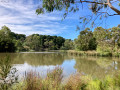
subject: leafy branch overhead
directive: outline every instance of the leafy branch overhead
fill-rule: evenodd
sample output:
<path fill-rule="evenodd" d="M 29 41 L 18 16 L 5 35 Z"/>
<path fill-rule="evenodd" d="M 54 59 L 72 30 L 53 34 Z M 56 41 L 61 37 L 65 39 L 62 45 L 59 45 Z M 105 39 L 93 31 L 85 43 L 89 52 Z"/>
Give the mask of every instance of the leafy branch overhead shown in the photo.
<path fill-rule="evenodd" d="M 85 23 L 85 25 L 89 23 L 88 22 L 92 21 L 91 22 L 91 24 L 94 25 L 97 18 L 101 19 L 100 20 L 109 16 L 111 16 L 120 15 L 120 10 L 118 8 L 119 4 L 120 6 L 120 1 L 118 0 L 114 1 L 116 0 L 41 0 L 42 4 L 42 7 L 40 4 L 41 8 L 40 6 L 36 11 L 37 14 L 41 14 L 42 12 L 42 14 L 48 12 L 46 13 L 53 12 L 55 10 L 62 11 L 60 10 L 65 10 L 63 17 L 65 18 L 68 14 L 68 13 L 72 12 L 76 12 L 80 10 L 81 9 L 86 10 L 84 9 L 86 6 L 87 5 L 89 9 L 92 13 L 92 14 L 85 16 L 80 16 L 81 19 L 80 20 L 82 19 L 82 23 Z M 108 11 L 113 11 L 112 13 Z M 114 5 L 117 4 L 118 4 L 118 6 Z M 87 4 L 84 4 L 85 3 Z"/>

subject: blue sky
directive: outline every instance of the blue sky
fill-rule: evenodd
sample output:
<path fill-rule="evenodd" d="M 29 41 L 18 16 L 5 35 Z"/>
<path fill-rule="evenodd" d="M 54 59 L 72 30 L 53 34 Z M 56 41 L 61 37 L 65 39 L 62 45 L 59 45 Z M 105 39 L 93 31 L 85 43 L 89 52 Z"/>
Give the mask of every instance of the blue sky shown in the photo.
<path fill-rule="evenodd" d="M 72 14 L 74 13 L 70 13 L 66 19 L 62 21 L 62 18 L 63 12 L 61 12 L 55 11 L 51 13 L 47 13 L 42 15 L 37 15 L 35 12 L 35 11 L 40 4 L 40 1 L 38 0 L 6 0 L 6 2 L 0 2 L 0 27 L 2 27 L 4 25 L 8 26 L 11 30 L 12 31 L 16 33 L 24 34 L 29 35 L 39 33 L 37 34 L 50 35 L 54 35 L 61 36 L 67 39 L 75 39 L 79 35 L 79 31 L 76 31 L 76 26 L 79 25 L 79 15 L 86 15 L 90 13 L 92 13 L 87 9 L 87 5 L 85 3 L 84 6 L 84 10 L 81 9 L 79 12 Z M 106 28 L 111 28 L 109 27 L 118 26 L 116 25 L 120 24 L 120 16 L 114 16 L 107 18 L 106 25 L 105 22 L 100 26 L 102 26 Z"/>

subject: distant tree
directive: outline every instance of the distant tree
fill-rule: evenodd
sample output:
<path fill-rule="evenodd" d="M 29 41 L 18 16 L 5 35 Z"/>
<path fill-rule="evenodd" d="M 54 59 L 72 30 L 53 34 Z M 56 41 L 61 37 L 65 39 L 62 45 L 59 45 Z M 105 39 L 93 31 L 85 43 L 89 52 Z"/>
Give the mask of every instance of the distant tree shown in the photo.
<path fill-rule="evenodd" d="M 27 37 L 26 38 L 25 42 L 26 46 L 29 46 L 31 50 L 39 51 L 40 49 L 40 37 L 38 35 L 32 34 L 34 35 L 31 35 Z"/>
<path fill-rule="evenodd" d="M 64 44 L 65 40 L 64 38 L 59 36 L 59 37 L 56 38 L 56 43 L 55 44 L 57 49 L 60 49 L 63 44 Z"/>
<path fill-rule="evenodd" d="M 94 33 L 93 31 L 94 35 L 94 38 L 95 36 L 98 45 L 97 46 L 97 51 L 102 52 L 110 53 L 113 54 L 115 52 L 119 52 L 120 50 L 119 51 L 120 45 L 119 47 L 120 39 L 120 30 L 119 25 L 118 27 L 108 28 L 110 29 L 105 29 L 101 27 L 99 27 L 95 28 Z"/>
<path fill-rule="evenodd" d="M 0 31 L 0 52 L 14 52 L 16 50 L 14 41 L 13 40 L 14 36 L 13 38 L 11 31 L 7 26 L 3 26 L 1 30 Z"/>
<path fill-rule="evenodd" d="M 16 40 L 15 43 L 16 48 L 18 52 L 23 51 L 25 50 L 23 46 L 23 42 L 19 41 L 21 40 Z"/>
<path fill-rule="evenodd" d="M 91 32 L 89 28 L 84 29 L 86 30 L 81 31 L 79 36 L 78 37 L 75 41 L 75 46 L 77 50 L 87 51 L 88 50 L 96 50 L 96 46 L 97 46 L 95 38 L 93 36 L 92 30 Z"/>
<path fill-rule="evenodd" d="M 66 39 L 63 46 L 62 45 L 61 49 L 66 50 L 73 50 L 74 48 L 74 42 L 70 39 Z"/>
<path fill-rule="evenodd" d="M 111 38 L 109 29 L 105 29 L 101 27 L 97 27 L 96 29 L 95 27 L 94 33 L 93 31 L 94 36 L 96 39 L 97 45 L 98 43 L 97 48 L 98 53 L 99 52 L 103 51 L 101 52 L 107 52 L 105 51 L 109 52 L 108 51 L 110 52 L 108 47 L 110 46 L 110 38 Z"/>

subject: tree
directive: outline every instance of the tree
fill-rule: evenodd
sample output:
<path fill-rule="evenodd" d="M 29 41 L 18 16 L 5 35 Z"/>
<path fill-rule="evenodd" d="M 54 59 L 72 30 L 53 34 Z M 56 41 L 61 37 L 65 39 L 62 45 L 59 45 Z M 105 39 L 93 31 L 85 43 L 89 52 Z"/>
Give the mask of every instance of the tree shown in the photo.
<path fill-rule="evenodd" d="M 56 49 L 60 49 L 63 44 L 64 44 L 65 40 L 63 37 L 58 36 L 56 39 L 56 44 L 55 42 L 56 48 Z"/>
<path fill-rule="evenodd" d="M 110 29 L 105 29 L 101 27 L 99 27 L 95 28 L 94 33 L 93 31 L 94 36 L 96 39 L 98 45 L 97 46 L 97 51 L 101 53 L 111 54 L 118 53 L 119 52 L 119 48 L 120 36 L 120 30 L 119 25 L 118 27 L 108 28 Z"/>
<path fill-rule="evenodd" d="M 26 46 L 29 46 L 31 50 L 39 51 L 40 49 L 40 44 L 41 46 L 40 41 L 40 37 L 36 34 L 32 34 L 34 35 L 31 35 L 27 37 L 26 38 L 25 42 Z"/>
<path fill-rule="evenodd" d="M 15 42 L 15 46 L 16 46 L 18 53 L 20 51 L 24 51 L 23 42 L 19 41 L 21 40 L 16 40 Z"/>
<path fill-rule="evenodd" d="M 16 50 L 14 40 L 13 41 L 14 37 L 12 35 L 11 31 L 7 26 L 3 26 L 1 30 L 0 31 L 0 52 L 14 52 Z"/>
<path fill-rule="evenodd" d="M 66 39 L 63 46 L 62 45 L 61 49 L 66 50 L 73 50 L 74 48 L 74 42 L 70 39 Z"/>
<path fill-rule="evenodd" d="M 97 29 L 96 27 L 93 33 L 95 38 L 96 38 L 97 46 L 97 52 L 101 53 L 101 54 L 105 53 L 104 54 L 106 53 L 107 54 L 111 53 L 110 44 L 111 46 L 110 42 L 110 38 L 111 38 L 109 29 L 105 29 L 101 27 L 97 27 Z"/>
<path fill-rule="evenodd" d="M 95 22 L 98 17 L 101 21 L 102 18 L 102 21 L 104 16 L 105 18 L 109 16 L 120 15 L 120 10 L 117 9 L 119 8 L 114 7 L 115 5 L 115 3 L 119 5 L 120 5 L 119 0 L 113 1 L 115 0 L 42 0 L 42 7 L 39 7 L 36 11 L 37 14 L 39 14 L 47 12 L 53 12 L 54 10 L 58 10 L 60 11 L 64 9 L 65 11 L 64 16 L 63 14 L 64 18 L 68 15 L 68 13 L 72 12 L 76 12 L 80 10 L 82 8 L 84 11 L 84 6 L 83 6 L 84 4 L 82 3 L 87 3 L 84 5 L 88 5 L 89 8 L 87 9 L 90 9 L 92 13 L 87 16 L 80 16 L 80 20 L 85 24 L 83 26 L 85 27 L 87 23 L 88 25 L 90 21 L 92 26 L 95 25 Z M 112 14 L 109 12 L 110 10 L 113 11 Z"/>
<path fill-rule="evenodd" d="M 89 28 L 84 29 L 86 30 L 81 31 L 79 36 L 77 37 L 79 38 L 75 40 L 75 46 L 77 50 L 87 51 L 88 50 L 96 50 L 96 45 L 97 47 L 96 40 L 93 36 L 92 30 L 91 32 Z"/>

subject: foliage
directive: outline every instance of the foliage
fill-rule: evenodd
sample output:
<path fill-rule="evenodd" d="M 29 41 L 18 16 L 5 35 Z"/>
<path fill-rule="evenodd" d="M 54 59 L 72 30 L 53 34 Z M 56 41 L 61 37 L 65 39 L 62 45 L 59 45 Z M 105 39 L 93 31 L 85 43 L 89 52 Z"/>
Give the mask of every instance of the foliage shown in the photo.
<path fill-rule="evenodd" d="M 18 51 L 16 52 L 25 51 L 34 51 L 49 50 L 59 50 L 63 45 L 65 41 L 65 39 L 63 37 L 57 36 L 44 35 L 34 34 L 27 36 L 27 37 L 23 34 L 17 34 L 13 32 L 11 32 L 11 31 L 7 26 L 3 26 L 1 30 L 0 31 L 0 52 L 13 52 Z"/>
<path fill-rule="evenodd" d="M 9 28 L 5 26 L 4 25 L 0 31 L 0 52 L 13 52 L 18 51 L 16 52 L 25 51 L 35 51 L 52 50 L 75 50 L 73 49 L 80 51 L 96 50 L 101 56 L 119 56 L 120 52 L 120 29 L 119 25 L 116 27 L 115 27 L 107 29 L 101 28 L 103 27 L 98 27 L 93 30 L 95 31 L 90 30 L 90 28 L 85 28 L 87 29 L 82 30 L 78 36 L 78 38 L 73 41 L 74 40 L 68 39 L 64 39 L 63 37 L 57 36 L 44 35 L 34 34 L 30 35 L 26 37 L 25 35 L 21 34 L 16 34 L 13 32 L 11 32 Z"/>
<path fill-rule="evenodd" d="M 15 49 L 15 45 L 13 41 L 13 37 L 11 32 L 9 28 L 5 26 L 4 25 L 0 31 L 0 52 L 14 52 L 16 48 Z"/>
<path fill-rule="evenodd" d="M 64 87 L 65 89 L 66 90 L 84 90 L 85 89 L 87 85 L 86 86 L 87 82 L 86 84 L 85 80 L 82 79 L 82 75 L 79 74 L 81 73 L 76 73 L 75 75 L 71 75 L 68 80 Z"/>
<path fill-rule="evenodd" d="M 18 82 L 18 76 L 15 75 L 17 71 L 16 68 L 12 68 L 12 66 L 11 62 L 12 62 L 9 56 L 5 57 L 5 58 L 0 60 L 0 89 L 3 90 L 10 90 L 8 89 L 12 90 L 12 86 L 16 83 Z"/>
<path fill-rule="evenodd" d="M 27 37 L 26 36 L 25 45 L 27 46 L 32 50 L 38 51 L 47 49 L 48 50 L 59 50 L 61 46 L 62 46 L 65 41 L 66 40 L 62 37 L 53 36 L 47 35 L 42 35 L 34 34 L 32 35 L 31 35 Z"/>
<path fill-rule="evenodd" d="M 61 50 L 73 50 L 74 48 L 74 42 L 70 39 L 66 39 L 62 47 L 61 46 Z"/>
<path fill-rule="evenodd" d="M 71 11 L 72 13 L 72 14 L 76 12 L 82 13 L 78 11 L 84 10 L 82 11 L 86 12 L 84 11 L 88 12 L 87 16 L 86 13 L 79 14 L 80 18 L 80 24 L 83 23 L 83 27 L 87 27 L 85 26 L 90 23 L 92 27 L 95 26 L 99 25 L 97 24 L 103 23 L 102 21 L 109 16 L 111 16 L 120 15 L 120 11 L 118 7 L 116 8 L 115 4 L 116 5 L 118 4 L 119 7 L 120 3 L 118 0 L 117 2 L 115 1 L 116 2 L 109 0 L 42 0 L 42 7 L 40 3 L 40 5 L 36 11 L 37 14 L 42 14 L 48 12 L 48 13 L 51 12 L 58 10 L 59 11 L 64 11 L 63 17 L 65 18 Z M 111 13 L 110 14 L 109 9 L 113 11 L 115 11 Z M 87 10 L 85 6 L 89 6 L 87 8 Z M 77 28 L 78 29 L 80 29 L 78 25 Z M 96 21 L 99 19 L 99 22 Z M 101 19 L 101 22 L 100 21 Z"/>
<path fill-rule="evenodd" d="M 93 77 L 87 75 L 83 75 L 78 72 L 74 74 L 69 77 L 68 78 L 68 79 L 63 82 L 61 81 L 64 81 L 64 78 L 62 78 L 62 72 L 63 72 L 61 68 L 59 67 L 55 68 L 52 72 L 48 72 L 47 75 L 44 79 L 42 78 L 41 77 L 38 73 L 34 72 L 27 72 L 26 75 L 24 82 L 23 80 L 22 83 L 23 84 L 19 83 L 19 87 L 22 87 L 19 89 L 26 90 L 119 90 L 120 88 L 120 77 L 119 72 L 114 76 L 106 76 L 103 80 L 95 78 L 91 78 Z M 14 88 L 13 90 L 15 90 Z"/>
<path fill-rule="evenodd" d="M 40 75 L 35 72 L 31 72 L 33 71 L 26 73 L 25 78 L 25 86 L 23 90 L 51 90 L 59 88 L 60 85 L 62 80 L 62 72 L 63 72 L 61 68 L 59 67 L 55 68 L 52 72 L 48 72 L 47 75 L 48 76 L 44 79 L 41 78 Z"/>
<path fill-rule="evenodd" d="M 118 25 L 117 27 L 109 28 L 110 29 L 105 29 L 101 27 L 99 27 L 95 28 L 93 32 L 89 30 L 91 29 L 87 28 L 84 30 L 80 32 L 80 34 L 76 40 L 75 38 L 75 49 L 79 51 L 95 50 L 100 54 L 98 55 L 105 56 L 119 56 L 120 48 L 119 44 L 120 40 L 120 28 Z"/>
<path fill-rule="evenodd" d="M 96 40 L 93 36 L 92 30 L 91 32 L 89 28 L 84 29 L 86 30 L 81 31 L 79 37 L 78 35 L 78 39 L 75 40 L 75 48 L 78 50 L 84 51 L 91 50 L 96 50 L 96 45 L 97 47 Z"/>
<path fill-rule="evenodd" d="M 94 33 L 94 38 L 95 36 L 98 45 L 97 46 L 97 51 L 102 54 L 105 54 L 114 55 L 114 53 L 119 53 L 119 44 L 120 36 L 119 31 L 120 33 L 120 28 L 118 27 L 114 27 L 109 29 L 105 29 L 101 27 L 97 27 L 97 29 L 96 27 L 93 33 Z"/>

